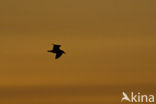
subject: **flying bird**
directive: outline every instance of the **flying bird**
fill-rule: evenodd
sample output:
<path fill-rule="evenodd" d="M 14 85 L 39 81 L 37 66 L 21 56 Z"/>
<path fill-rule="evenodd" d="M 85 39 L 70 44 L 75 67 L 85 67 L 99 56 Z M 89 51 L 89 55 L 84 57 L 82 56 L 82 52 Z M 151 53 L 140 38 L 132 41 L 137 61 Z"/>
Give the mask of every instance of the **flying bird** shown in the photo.
<path fill-rule="evenodd" d="M 61 55 L 66 53 L 64 51 L 60 49 L 61 45 L 53 44 L 53 49 L 52 50 L 48 50 L 48 52 L 55 53 L 56 55 L 55 59 L 57 59 L 61 56 L 63 56 Z"/>

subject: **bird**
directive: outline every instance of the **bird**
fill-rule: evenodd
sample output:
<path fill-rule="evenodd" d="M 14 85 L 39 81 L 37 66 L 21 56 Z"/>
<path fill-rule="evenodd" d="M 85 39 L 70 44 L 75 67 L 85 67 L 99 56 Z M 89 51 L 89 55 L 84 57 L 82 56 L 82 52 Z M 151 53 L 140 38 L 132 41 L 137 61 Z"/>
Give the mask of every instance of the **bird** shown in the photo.
<path fill-rule="evenodd" d="M 65 54 L 65 52 L 64 51 L 60 49 L 61 45 L 53 44 L 53 49 L 52 50 L 48 50 L 48 52 L 55 53 L 56 54 L 55 59 L 57 59 L 63 55 L 61 54 Z"/>
<path fill-rule="evenodd" d="M 129 101 L 130 103 L 130 100 L 128 96 L 124 91 L 123 93 L 123 99 L 122 97 L 121 102 L 125 100 Z"/>

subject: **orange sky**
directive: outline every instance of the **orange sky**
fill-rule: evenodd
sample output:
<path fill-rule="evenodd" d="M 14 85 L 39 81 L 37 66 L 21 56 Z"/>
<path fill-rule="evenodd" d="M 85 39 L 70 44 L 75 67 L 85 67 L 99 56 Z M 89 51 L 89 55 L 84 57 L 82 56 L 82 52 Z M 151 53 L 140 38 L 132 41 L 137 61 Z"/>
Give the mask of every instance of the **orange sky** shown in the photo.
<path fill-rule="evenodd" d="M 39 88 L 43 85 L 45 90 L 48 86 L 86 86 L 90 87 L 95 86 L 131 86 L 136 88 L 143 85 L 149 85 L 147 88 L 152 91 L 153 87 L 150 87 L 156 82 L 155 75 L 156 71 L 155 70 L 156 54 L 155 28 L 156 20 L 155 22 L 156 13 L 155 0 L 125 0 L 73 0 L 43 0 L 7 0 L 3 1 L 0 1 L 0 45 L 1 49 L 0 54 L 0 91 L 6 88 L 20 88 L 22 89 L 36 86 Z M 47 50 L 51 49 L 51 43 L 63 44 L 61 48 L 65 50 L 66 54 L 57 60 L 54 60 L 55 55 L 47 53 Z M 76 98 L 73 102 L 81 99 L 82 100 L 81 104 L 92 102 L 86 99 L 86 101 L 80 98 Z M 109 90 L 120 92 L 120 88 L 109 87 L 111 88 Z M 97 101 L 105 102 L 100 97 L 95 99 L 95 104 L 97 104 Z M 23 97 L 22 104 L 26 103 Z M 98 87 L 93 89 L 98 92 Z M 18 103 L 13 98 L 12 102 Z M 118 100 L 116 97 L 113 103 Z M 81 87 L 76 87 L 80 91 Z M 60 104 L 56 100 L 55 104 Z M 3 103 L 4 104 L 14 104 L 12 103 Z M 69 104 L 68 99 L 66 102 Z M 109 97 L 104 94 L 104 96 Z"/>

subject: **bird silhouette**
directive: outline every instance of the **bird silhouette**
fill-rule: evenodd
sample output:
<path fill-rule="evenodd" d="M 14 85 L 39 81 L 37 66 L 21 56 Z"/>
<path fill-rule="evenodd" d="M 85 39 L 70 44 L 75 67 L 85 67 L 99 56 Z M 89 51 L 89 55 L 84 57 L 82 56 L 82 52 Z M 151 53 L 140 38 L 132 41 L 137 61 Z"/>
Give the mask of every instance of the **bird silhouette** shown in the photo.
<path fill-rule="evenodd" d="M 48 50 L 48 52 L 55 53 L 56 55 L 55 59 L 58 59 L 61 55 L 62 57 L 63 52 L 65 55 L 65 52 L 64 51 L 60 49 L 61 45 L 53 44 L 53 49 L 52 50 Z"/>

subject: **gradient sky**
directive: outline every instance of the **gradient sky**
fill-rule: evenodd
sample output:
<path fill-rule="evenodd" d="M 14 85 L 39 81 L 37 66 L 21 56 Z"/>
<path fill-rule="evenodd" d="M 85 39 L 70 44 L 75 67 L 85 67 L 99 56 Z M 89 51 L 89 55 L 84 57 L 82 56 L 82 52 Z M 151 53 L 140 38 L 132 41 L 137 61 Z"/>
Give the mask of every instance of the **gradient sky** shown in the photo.
<path fill-rule="evenodd" d="M 3 104 L 32 104 L 36 103 L 41 104 L 101 104 L 105 103 L 110 104 L 117 104 L 121 101 L 119 98 L 123 89 L 127 90 L 131 89 L 136 90 L 138 87 L 144 93 L 154 92 L 156 80 L 155 73 L 156 75 L 156 32 L 155 28 L 156 20 L 156 0 L 21 0 L 0 0 L 0 45 L 1 49 L 0 54 L 0 95 L 3 99 L 0 98 Z M 51 43 L 61 44 L 63 50 L 67 53 L 58 60 L 54 59 L 55 55 L 46 51 L 52 48 Z M 9 102 L 7 98 L 13 98 Z M 62 98 L 62 102 L 58 100 Z M 18 99 L 20 96 L 21 100 Z"/>

